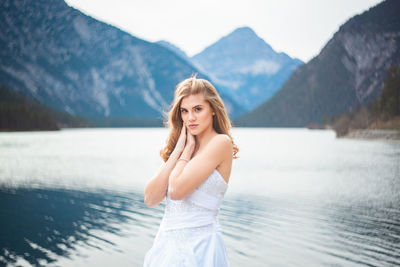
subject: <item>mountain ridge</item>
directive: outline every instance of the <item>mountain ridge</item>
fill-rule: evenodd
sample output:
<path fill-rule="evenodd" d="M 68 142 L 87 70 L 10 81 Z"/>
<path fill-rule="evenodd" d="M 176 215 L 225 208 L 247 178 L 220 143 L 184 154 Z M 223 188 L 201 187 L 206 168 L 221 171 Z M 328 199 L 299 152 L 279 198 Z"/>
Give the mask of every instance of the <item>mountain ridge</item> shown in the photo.
<path fill-rule="evenodd" d="M 96 118 L 127 117 L 154 120 L 163 116 L 173 98 L 174 88 L 179 82 L 195 73 L 200 77 L 208 78 L 179 56 L 160 45 L 137 38 L 111 25 L 99 21 L 69 6 L 62 0 L 42 1 L 15 1 L 5 0 L 0 3 L 0 15 L 4 18 L 0 23 L 1 32 L 0 37 L 0 45 L 5 48 L 0 51 L 0 78 L 4 86 L 13 90 L 25 93 L 38 101 L 71 114 Z M 240 106 L 222 95 L 233 118 L 240 110 Z"/>
<path fill-rule="evenodd" d="M 211 77 L 211 79 L 222 86 L 222 90 L 232 96 L 236 102 L 240 102 L 247 110 L 251 110 L 275 94 L 283 83 L 297 67 L 304 63 L 298 59 L 293 59 L 283 52 L 275 52 L 272 47 L 261 38 L 249 27 L 245 26 L 236 29 L 227 35 L 222 37 L 214 43 L 208 46 L 202 51 L 191 58 L 195 66 Z"/>
<path fill-rule="evenodd" d="M 304 127 L 311 123 L 322 123 L 323 119 L 356 109 L 359 106 L 364 106 L 377 97 L 383 85 L 386 71 L 391 64 L 400 65 L 400 16 L 400 3 L 392 0 L 387 0 L 352 18 L 342 25 L 317 56 L 312 59 L 306 64 L 298 68 L 286 82 L 275 96 L 249 113 L 235 120 L 236 124 L 242 126 L 265 127 Z"/>

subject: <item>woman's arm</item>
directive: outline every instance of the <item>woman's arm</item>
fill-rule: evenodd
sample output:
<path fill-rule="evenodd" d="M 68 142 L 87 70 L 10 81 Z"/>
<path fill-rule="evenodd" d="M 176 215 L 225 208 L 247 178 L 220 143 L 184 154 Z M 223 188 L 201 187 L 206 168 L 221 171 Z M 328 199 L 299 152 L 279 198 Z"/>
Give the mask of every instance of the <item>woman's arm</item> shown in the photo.
<path fill-rule="evenodd" d="M 188 162 L 182 161 L 178 164 L 171 174 L 169 180 L 169 185 L 168 189 L 170 198 L 176 200 L 182 199 L 190 193 L 202 183 L 213 171 L 221 163 L 228 158 L 232 158 L 232 143 L 230 137 L 226 135 L 221 134 L 214 137 L 207 145 L 201 153 Z M 182 154 L 183 159 L 186 148 Z"/>
<path fill-rule="evenodd" d="M 158 172 L 147 184 L 144 191 L 145 198 L 144 201 L 148 207 L 153 207 L 158 205 L 165 197 L 168 186 L 168 182 L 169 176 L 174 168 L 179 157 L 178 153 L 172 153 L 167 161 L 163 165 Z"/>
<path fill-rule="evenodd" d="M 167 161 L 163 165 L 155 176 L 149 181 L 145 187 L 144 192 L 145 197 L 144 200 L 147 206 L 152 207 L 156 206 L 163 200 L 166 195 L 168 184 L 169 177 L 172 171 L 175 167 L 178 160 L 185 146 L 186 138 L 186 127 L 182 127 L 182 129 L 178 140 L 173 152 L 170 155 Z"/>

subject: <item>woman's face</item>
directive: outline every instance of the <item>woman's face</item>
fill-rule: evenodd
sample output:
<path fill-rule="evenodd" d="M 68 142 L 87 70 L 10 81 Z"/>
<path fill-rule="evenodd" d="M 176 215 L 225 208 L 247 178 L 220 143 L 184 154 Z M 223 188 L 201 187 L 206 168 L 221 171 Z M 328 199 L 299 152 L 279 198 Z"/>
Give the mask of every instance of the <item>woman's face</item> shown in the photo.
<path fill-rule="evenodd" d="M 191 95 L 183 98 L 180 105 L 181 115 L 184 125 L 186 125 L 191 134 L 196 135 L 200 134 L 205 130 L 212 126 L 213 115 L 212 114 L 213 112 L 210 105 L 204 98 L 203 94 L 198 94 L 194 95 Z"/>

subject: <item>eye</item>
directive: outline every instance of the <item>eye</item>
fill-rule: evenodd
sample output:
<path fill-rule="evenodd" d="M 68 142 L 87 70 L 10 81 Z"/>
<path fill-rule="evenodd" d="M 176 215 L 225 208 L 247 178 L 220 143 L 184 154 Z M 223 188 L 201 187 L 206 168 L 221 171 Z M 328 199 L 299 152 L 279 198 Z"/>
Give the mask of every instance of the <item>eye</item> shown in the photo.
<path fill-rule="evenodd" d="M 195 110 L 197 111 L 201 111 L 203 109 L 199 107 L 196 107 Z"/>
<path fill-rule="evenodd" d="M 185 109 L 181 109 L 181 113 L 186 113 L 187 111 Z"/>

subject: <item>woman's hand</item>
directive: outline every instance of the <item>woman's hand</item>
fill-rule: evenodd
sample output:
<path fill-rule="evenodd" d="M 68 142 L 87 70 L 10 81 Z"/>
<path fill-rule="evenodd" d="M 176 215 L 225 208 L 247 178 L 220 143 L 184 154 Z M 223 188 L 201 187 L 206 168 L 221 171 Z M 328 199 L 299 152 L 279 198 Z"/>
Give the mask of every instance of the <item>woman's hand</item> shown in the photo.
<path fill-rule="evenodd" d="M 182 153 L 182 157 L 186 159 L 190 160 L 195 149 L 196 142 L 195 141 L 195 137 L 187 130 L 186 138 L 186 142 L 185 147 Z"/>
<path fill-rule="evenodd" d="M 195 145 L 195 140 L 194 136 L 189 132 L 191 131 L 187 131 L 187 135 L 185 149 L 193 149 L 194 151 Z"/>
<path fill-rule="evenodd" d="M 177 142 L 175 146 L 174 151 L 170 154 L 177 154 L 178 158 L 181 155 L 185 147 L 186 139 L 186 132 L 187 130 L 185 125 L 183 125 L 181 129 L 181 132 Z"/>

